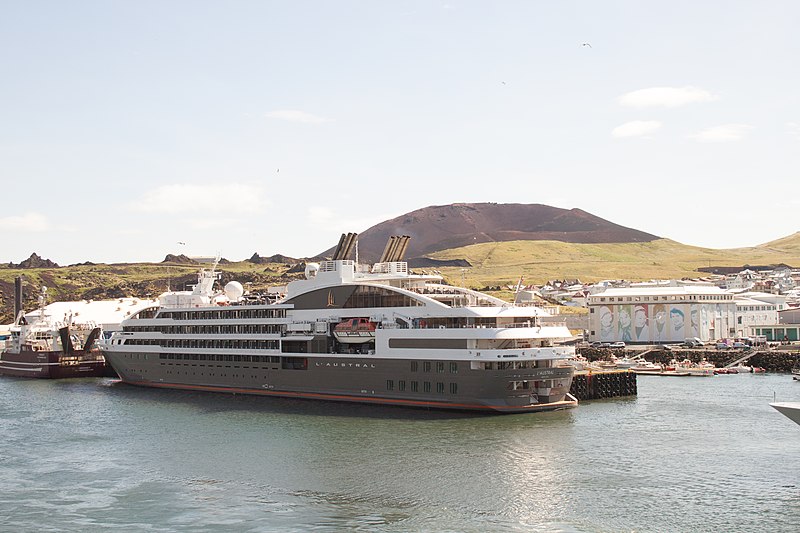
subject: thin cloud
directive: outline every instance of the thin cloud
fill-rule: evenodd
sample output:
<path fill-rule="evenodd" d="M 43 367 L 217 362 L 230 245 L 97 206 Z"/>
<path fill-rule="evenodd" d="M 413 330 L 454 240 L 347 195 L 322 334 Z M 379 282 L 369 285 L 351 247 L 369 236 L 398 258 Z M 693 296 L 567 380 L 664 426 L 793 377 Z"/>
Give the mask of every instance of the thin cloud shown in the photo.
<path fill-rule="evenodd" d="M 662 127 L 662 123 L 658 121 L 630 121 L 617 127 L 612 130 L 612 136 L 619 138 L 630 137 L 642 137 L 654 132 Z"/>
<path fill-rule="evenodd" d="M 715 95 L 703 89 L 690 86 L 685 87 L 656 87 L 638 90 L 627 93 L 619 97 L 619 103 L 624 106 L 637 108 L 656 107 L 664 107 L 671 108 L 678 107 L 693 103 L 708 102 L 718 99 Z"/>
<path fill-rule="evenodd" d="M 800 123 L 792 122 L 787 122 L 786 125 L 786 130 L 787 134 L 799 141 L 800 141 Z"/>
<path fill-rule="evenodd" d="M 328 119 L 309 113 L 297 110 L 275 110 L 265 114 L 266 118 L 271 118 L 294 122 L 317 124 L 330 121 Z"/>
<path fill-rule="evenodd" d="M 240 221 L 236 219 L 224 217 L 216 218 L 212 216 L 207 218 L 196 218 L 186 219 L 183 221 L 186 226 L 192 229 L 199 230 L 207 230 L 229 228 L 233 227 Z"/>
<path fill-rule="evenodd" d="M 330 208 L 319 206 L 312 206 L 307 209 L 307 220 L 310 225 L 315 226 L 322 226 L 327 225 L 334 220 L 335 215 Z"/>
<path fill-rule="evenodd" d="M 689 138 L 701 142 L 731 142 L 738 141 L 744 138 L 748 131 L 753 127 L 743 124 L 728 124 L 708 128 L 689 136 Z"/>
<path fill-rule="evenodd" d="M 0 230 L 5 230 L 19 232 L 42 232 L 47 231 L 50 227 L 47 217 L 41 213 L 29 212 L 19 216 L 11 216 L 0 218 Z"/>
<path fill-rule="evenodd" d="M 226 184 L 199 185 L 189 184 L 175 184 L 161 186 L 146 192 L 142 198 L 130 204 L 131 210 L 152 213 L 195 213 L 202 212 L 210 215 L 232 209 L 239 213 L 252 213 L 260 211 L 268 204 L 263 198 L 263 191 L 261 187 L 247 184 L 230 183 Z"/>
<path fill-rule="evenodd" d="M 371 217 L 353 218 L 343 218 L 332 209 L 324 206 L 310 206 L 306 212 L 306 223 L 312 227 L 322 227 L 329 231 L 352 232 L 358 232 L 363 231 L 387 219 L 384 215 L 376 215 Z"/>

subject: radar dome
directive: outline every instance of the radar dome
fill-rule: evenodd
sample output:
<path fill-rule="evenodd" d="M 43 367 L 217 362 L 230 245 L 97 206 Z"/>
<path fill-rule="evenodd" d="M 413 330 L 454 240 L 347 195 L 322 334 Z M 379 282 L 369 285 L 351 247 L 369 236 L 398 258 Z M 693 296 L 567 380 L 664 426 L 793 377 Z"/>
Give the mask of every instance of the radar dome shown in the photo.
<path fill-rule="evenodd" d="M 225 294 L 230 301 L 236 301 L 240 299 L 244 293 L 243 287 L 240 282 L 235 281 L 231 281 L 225 285 L 224 290 Z"/>
<path fill-rule="evenodd" d="M 306 279 L 310 279 L 317 276 L 316 275 L 319 270 L 320 266 L 318 263 L 308 263 L 305 269 L 305 273 Z"/>

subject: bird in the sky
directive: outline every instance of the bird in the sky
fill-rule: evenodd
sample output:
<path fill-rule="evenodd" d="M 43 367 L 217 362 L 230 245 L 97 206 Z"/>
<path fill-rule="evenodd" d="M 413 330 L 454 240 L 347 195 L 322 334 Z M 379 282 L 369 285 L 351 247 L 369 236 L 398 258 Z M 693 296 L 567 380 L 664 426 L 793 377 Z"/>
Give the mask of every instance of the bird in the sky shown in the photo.
<path fill-rule="evenodd" d="M 591 48 L 592 47 L 590 43 L 586 42 L 585 42 L 580 46 L 587 46 Z"/>
<path fill-rule="evenodd" d="M 179 241 L 176 243 L 180 245 L 184 245 L 187 243 Z"/>

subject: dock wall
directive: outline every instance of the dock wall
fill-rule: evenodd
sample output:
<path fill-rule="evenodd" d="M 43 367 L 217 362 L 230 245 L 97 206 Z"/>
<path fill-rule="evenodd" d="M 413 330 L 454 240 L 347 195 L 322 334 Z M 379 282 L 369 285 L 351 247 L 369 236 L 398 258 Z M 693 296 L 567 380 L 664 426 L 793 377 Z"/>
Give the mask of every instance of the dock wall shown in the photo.
<path fill-rule="evenodd" d="M 690 349 L 674 349 L 669 351 L 656 349 L 644 351 L 640 349 L 620 349 L 614 350 L 585 348 L 577 350 L 579 354 L 585 357 L 590 361 L 608 360 L 612 354 L 618 357 L 630 357 L 640 354 L 644 354 L 644 359 L 651 362 L 667 364 L 672 360 L 682 360 L 687 359 L 696 363 L 704 360 L 712 363 L 719 369 L 741 357 L 747 353 L 740 350 Z M 768 349 L 770 350 L 755 350 L 753 354 L 744 364 L 763 368 L 769 372 L 789 372 L 794 368 L 800 367 L 800 351 L 794 350 Z"/>
<path fill-rule="evenodd" d="M 628 371 L 617 371 L 589 372 L 579 371 L 574 374 L 570 393 L 580 401 L 629 396 L 637 395 L 637 377 L 635 373 Z"/>

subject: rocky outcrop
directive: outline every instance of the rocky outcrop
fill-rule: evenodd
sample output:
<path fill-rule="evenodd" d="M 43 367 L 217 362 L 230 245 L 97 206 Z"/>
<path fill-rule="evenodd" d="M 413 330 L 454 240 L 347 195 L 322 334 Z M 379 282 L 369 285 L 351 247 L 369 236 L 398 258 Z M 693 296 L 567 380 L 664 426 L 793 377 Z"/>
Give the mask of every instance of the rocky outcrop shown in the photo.
<path fill-rule="evenodd" d="M 167 254 L 165 258 L 162 262 L 163 263 L 191 264 L 199 264 L 187 256 L 183 254 L 178 255 L 172 254 Z"/>
<path fill-rule="evenodd" d="M 51 268 L 60 268 L 58 264 L 48 259 L 44 259 L 34 252 L 29 258 L 18 264 L 9 263 L 9 268 L 28 269 Z"/>

